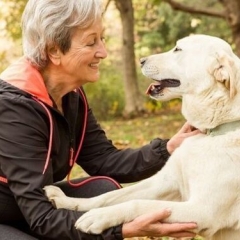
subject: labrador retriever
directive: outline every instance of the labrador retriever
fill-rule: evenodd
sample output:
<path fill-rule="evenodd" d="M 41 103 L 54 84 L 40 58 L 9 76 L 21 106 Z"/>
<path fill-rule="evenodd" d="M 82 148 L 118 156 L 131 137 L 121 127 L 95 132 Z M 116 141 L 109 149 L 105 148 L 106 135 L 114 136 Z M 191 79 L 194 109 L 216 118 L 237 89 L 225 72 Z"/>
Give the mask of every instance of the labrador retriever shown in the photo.
<path fill-rule="evenodd" d="M 170 51 L 141 59 L 142 72 L 147 77 L 152 79 L 156 82 L 151 84 L 147 91 L 151 98 L 158 100 L 165 101 L 175 98 L 182 98 L 182 114 L 191 125 L 207 133 L 187 138 L 179 148 L 175 150 L 161 171 L 149 178 L 133 185 L 89 199 L 76 199 L 66 197 L 58 188 L 51 186 L 45 187 L 46 196 L 59 208 L 75 209 L 88 212 L 81 216 L 75 226 L 82 231 L 97 234 L 110 227 L 132 220 L 138 216 L 147 213 L 168 208 L 172 209 L 172 215 L 165 221 L 172 222 L 196 222 L 198 226 L 197 233 L 209 240 L 240 240 L 240 234 L 240 60 L 233 52 L 229 44 L 218 38 L 205 35 L 192 35 L 178 41 L 175 47 Z"/>

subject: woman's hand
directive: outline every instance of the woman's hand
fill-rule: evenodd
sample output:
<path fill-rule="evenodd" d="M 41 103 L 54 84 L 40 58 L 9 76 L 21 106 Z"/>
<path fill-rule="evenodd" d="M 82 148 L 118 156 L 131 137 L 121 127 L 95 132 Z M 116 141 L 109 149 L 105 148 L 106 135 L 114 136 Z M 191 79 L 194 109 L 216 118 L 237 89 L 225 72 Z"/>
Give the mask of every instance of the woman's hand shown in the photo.
<path fill-rule="evenodd" d="M 192 126 L 187 122 L 182 126 L 182 127 L 167 143 L 167 149 L 170 154 L 172 154 L 176 148 L 180 146 L 184 139 L 189 138 L 187 137 L 193 136 L 197 134 L 202 133 L 201 131 L 197 129 Z"/>
<path fill-rule="evenodd" d="M 169 210 L 164 210 L 160 212 L 151 213 L 140 216 L 135 219 L 131 222 L 123 224 L 122 233 L 123 237 L 125 238 L 138 237 L 142 237 L 146 236 L 151 237 L 161 237 L 166 236 L 179 238 L 184 237 L 193 237 L 197 234 L 190 232 L 197 228 L 197 224 L 195 223 L 162 223 L 161 220 L 163 220 L 171 215 L 171 211 Z"/>

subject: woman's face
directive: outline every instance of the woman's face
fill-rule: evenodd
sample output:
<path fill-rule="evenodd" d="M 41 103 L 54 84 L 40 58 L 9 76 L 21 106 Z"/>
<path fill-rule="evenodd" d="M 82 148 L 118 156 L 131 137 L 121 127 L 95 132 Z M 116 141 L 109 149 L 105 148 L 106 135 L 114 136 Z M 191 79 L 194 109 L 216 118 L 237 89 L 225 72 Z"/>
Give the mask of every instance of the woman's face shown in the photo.
<path fill-rule="evenodd" d="M 72 36 L 71 43 L 71 47 L 67 53 L 63 54 L 61 52 L 61 61 L 60 66 L 67 76 L 69 76 L 69 81 L 78 86 L 84 84 L 88 82 L 94 82 L 98 80 L 100 75 L 99 71 L 99 67 L 101 60 L 107 57 L 107 52 L 104 43 L 103 29 L 101 19 L 88 28 L 83 30 L 81 29 L 77 29 Z"/>

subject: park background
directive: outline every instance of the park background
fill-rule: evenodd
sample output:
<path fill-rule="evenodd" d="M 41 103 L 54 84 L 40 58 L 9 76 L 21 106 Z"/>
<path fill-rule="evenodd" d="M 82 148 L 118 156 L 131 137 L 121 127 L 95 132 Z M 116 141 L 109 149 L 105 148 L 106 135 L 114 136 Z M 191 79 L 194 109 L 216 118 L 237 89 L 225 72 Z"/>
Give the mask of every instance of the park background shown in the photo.
<path fill-rule="evenodd" d="M 144 145 L 156 137 L 169 138 L 179 129 L 184 122 L 181 112 L 181 99 L 164 102 L 155 102 L 145 95 L 145 91 L 151 82 L 141 74 L 139 58 L 169 50 L 173 47 L 178 39 L 193 34 L 206 34 L 219 37 L 230 43 L 236 54 L 240 57 L 240 0 L 128 0 L 103 0 L 105 9 L 104 18 L 106 46 L 108 50 L 108 58 L 101 63 L 101 77 L 97 83 L 89 84 L 84 87 L 88 96 L 89 103 L 101 125 L 109 137 L 118 148 L 137 147 Z M 0 0 L 0 72 L 22 54 L 21 41 L 21 15 L 27 0 Z M 77 177 L 87 175 L 80 168 L 75 167 L 71 177 Z"/>

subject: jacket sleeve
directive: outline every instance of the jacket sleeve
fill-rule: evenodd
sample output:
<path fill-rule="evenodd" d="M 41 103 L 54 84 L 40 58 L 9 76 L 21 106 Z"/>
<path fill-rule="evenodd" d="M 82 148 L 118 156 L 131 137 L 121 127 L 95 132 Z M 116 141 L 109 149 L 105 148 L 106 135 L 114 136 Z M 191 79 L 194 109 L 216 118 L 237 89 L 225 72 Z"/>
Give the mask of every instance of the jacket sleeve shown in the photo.
<path fill-rule="evenodd" d="M 137 149 L 130 149 L 119 150 L 113 146 L 112 141 L 108 140 L 103 129 L 101 127 L 97 122 L 91 110 L 89 108 L 87 127 L 82 149 L 78 158 L 77 163 L 90 175 L 103 175 L 111 177 L 122 183 L 125 183 L 138 181 L 153 175 L 163 167 L 169 157 L 169 154 L 166 148 L 166 144 L 168 140 L 158 139 L 152 140 L 149 144 Z"/>
<path fill-rule="evenodd" d="M 50 163 L 46 173 L 42 174 L 45 162 L 48 145 L 48 136 L 49 132 L 46 115 L 45 113 L 36 102 L 33 108 L 33 100 L 26 101 L 22 101 L 20 96 L 17 100 L 10 97 L 1 97 L 0 112 L 0 166 L 8 181 L 9 188 L 21 211 L 33 232 L 45 239 L 59 239 L 63 240 L 82 239 L 86 240 L 116 239 L 114 233 L 113 229 L 109 229 L 101 235 L 91 235 L 83 233 L 75 229 L 74 225 L 77 219 L 81 216 L 81 212 L 72 211 L 63 209 L 54 209 L 51 204 L 46 198 L 42 189 L 46 185 L 53 184 L 52 174 L 53 170 Z"/>

